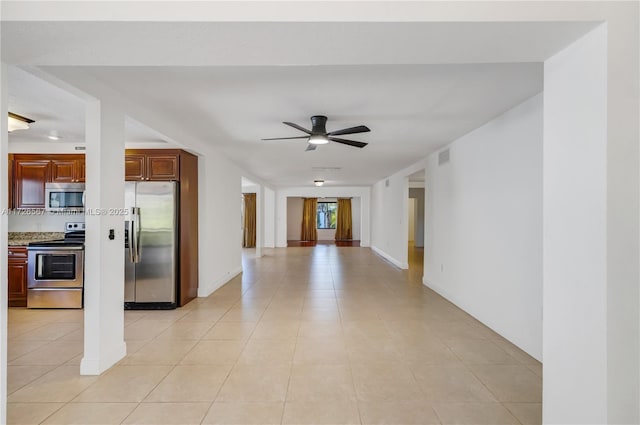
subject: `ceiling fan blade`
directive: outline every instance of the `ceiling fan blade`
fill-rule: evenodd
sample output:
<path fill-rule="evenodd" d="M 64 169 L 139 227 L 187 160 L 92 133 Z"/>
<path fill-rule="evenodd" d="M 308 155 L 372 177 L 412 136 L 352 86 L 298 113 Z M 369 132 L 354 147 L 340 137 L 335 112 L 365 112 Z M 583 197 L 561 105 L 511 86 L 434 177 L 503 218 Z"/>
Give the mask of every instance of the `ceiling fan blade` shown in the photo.
<path fill-rule="evenodd" d="M 290 126 L 308 134 L 311 134 L 311 131 L 304 128 L 294 123 L 290 122 L 283 122 L 283 124 Z"/>
<path fill-rule="evenodd" d="M 333 137 L 328 137 L 329 140 L 339 143 L 344 144 L 355 147 L 361 148 L 366 147 L 368 143 L 361 142 L 344 139 Z"/>
<path fill-rule="evenodd" d="M 266 138 L 260 139 L 264 141 L 275 140 L 279 140 L 298 139 L 305 139 L 309 137 L 310 136 L 298 136 L 296 137 L 288 137 L 270 138 Z"/>
<path fill-rule="evenodd" d="M 310 142 L 305 150 L 306 151 L 312 151 L 316 149 L 317 147 L 318 146 L 314 144 L 310 144 Z"/>
<path fill-rule="evenodd" d="M 368 132 L 371 130 L 369 128 L 363 125 L 359 125 L 361 126 L 352 127 L 334 131 L 327 133 L 328 136 L 341 135 Z"/>

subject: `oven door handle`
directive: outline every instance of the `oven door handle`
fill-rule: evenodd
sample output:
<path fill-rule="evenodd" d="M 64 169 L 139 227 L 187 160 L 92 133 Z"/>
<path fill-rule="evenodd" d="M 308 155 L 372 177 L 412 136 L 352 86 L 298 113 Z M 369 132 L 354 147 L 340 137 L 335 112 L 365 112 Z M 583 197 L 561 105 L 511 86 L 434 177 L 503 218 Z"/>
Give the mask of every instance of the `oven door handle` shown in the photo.
<path fill-rule="evenodd" d="M 35 279 L 40 279 L 43 275 L 43 267 L 42 256 L 41 254 L 37 254 L 35 257 L 36 259 L 36 274 Z"/>

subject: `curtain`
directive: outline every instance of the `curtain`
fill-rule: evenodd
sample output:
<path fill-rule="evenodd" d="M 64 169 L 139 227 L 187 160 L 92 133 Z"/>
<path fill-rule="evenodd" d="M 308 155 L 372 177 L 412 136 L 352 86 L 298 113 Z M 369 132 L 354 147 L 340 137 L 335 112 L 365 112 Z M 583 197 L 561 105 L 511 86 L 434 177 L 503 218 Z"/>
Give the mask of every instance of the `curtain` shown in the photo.
<path fill-rule="evenodd" d="M 313 241 L 317 240 L 317 231 L 316 229 L 317 225 L 316 221 L 317 213 L 317 198 L 305 198 L 303 206 L 303 213 L 301 231 L 301 240 L 306 241 Z"/>
<path fill-rule="evenodd" d="M 338 198 L 337 203 L 337 218 L 335 238 L 337 240 L 352 240 L 352 221 L 351 198 Z"/>
<path fill-rule="evenodd" d="M 242 246 L 245 248 L 252 248 L 256 246 L 256 193 L 243 193 L 244 203 L 244 212 L 243 235 L 243 242 Z"/>

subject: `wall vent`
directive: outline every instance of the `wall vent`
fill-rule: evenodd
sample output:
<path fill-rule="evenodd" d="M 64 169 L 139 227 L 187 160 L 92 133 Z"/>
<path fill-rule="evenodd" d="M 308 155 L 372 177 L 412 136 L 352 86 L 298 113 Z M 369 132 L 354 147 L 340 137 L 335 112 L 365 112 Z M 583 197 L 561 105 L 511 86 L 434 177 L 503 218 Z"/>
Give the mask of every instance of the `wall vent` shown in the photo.
<path fill-rule="evenodd" d="M 86 150 L 86 147 L 84 146 L 75 146 L 74 149 L 78 151 L 82 150 L 82 151 Z"/>
<path fill-rule="evenodd" d="M 442 151 L 441 151 L 438 156 L 438 165 L 442 165 L 447 163 L 450 162 L 450 149 L 446 149 Z"/>
<path fill-rule="evenodd" d="M 389 187 L 390 183 L 389 179 L 386 179 L 385 182 L 385 187 Z"/>

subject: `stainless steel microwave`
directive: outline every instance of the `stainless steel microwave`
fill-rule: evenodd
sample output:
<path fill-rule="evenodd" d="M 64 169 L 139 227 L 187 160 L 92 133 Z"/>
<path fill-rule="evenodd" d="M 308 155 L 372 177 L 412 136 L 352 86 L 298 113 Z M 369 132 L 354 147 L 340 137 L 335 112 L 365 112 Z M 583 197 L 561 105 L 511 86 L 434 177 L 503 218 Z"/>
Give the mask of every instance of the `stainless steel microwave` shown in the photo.
<path fill-rule="evenodd" d="M 85 183 L 45 183 L 45 210 L 52 212 L 82 212 L 84 209 L 85 193 Z"/>

